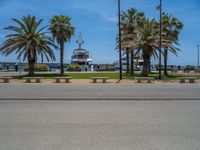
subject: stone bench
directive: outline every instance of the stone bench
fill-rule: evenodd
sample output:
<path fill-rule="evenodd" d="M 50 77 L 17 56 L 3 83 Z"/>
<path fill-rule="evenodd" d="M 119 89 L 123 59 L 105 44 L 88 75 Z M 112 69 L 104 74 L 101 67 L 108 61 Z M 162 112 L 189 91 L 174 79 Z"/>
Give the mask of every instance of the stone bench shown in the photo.
<path fill-rule="evenodd" d="M 5 83 L 9 83 L 12 78 L 10 77 L 0 77 L 0 80 L 4 81 L 2 82 Z"/>
<path fill-rule="evenodd" d="M 26 81 L 26 83 L 33 83 L 31 82 L 37 83 L 41 83 L 41 79 L 44 79 L 44 77 L 24 77 L 23 79 L 27 80 Z"/>
<path fill-rule="evenodd" d="M 151 81 L 156 79 L 152 77 L 138 77 L 134 78 L 137 80 L 137 83 L 142 83 L 142 81 L 147 81 L 147 83 L 151 83 L 153 82 Z"/>
<path fill-rule="evenodd" d="M 195 81 L 199 78 L 191 77 L 180 77 L 178 78 L 180 81 L 180 83 L 186 83 L 186 81 L 189 81 L 189 83 L 195 83 Z"/>
<path fill-rule="evenodd" d="M 184 73 L 190 73 L 192 71 L 190 70 L 183 70 Z"/>
<path fill-rule="evenodd" d="M 176 70 L 171 70 L 171 73 L 178 73 L 178 71 Z"/>
<path fill-rule="evenodd" d="M 70 83 L 70 80 L 72 80 L 72 77 L 56 77 L 52 79 L 55 79 L 56 84 L 57 83 L 61 83 L 61 82 L 63 79 L 65 83 Z"/>
<path fill-rule="evenodd" d="M 111 78 L 107 77 L 91 77 L 90 79 L 94 82 L 92 83 L 97 83 L 97 79 L 98 80 L 102 81 L 102 83 L 106 83 L 108 79 L 109 80 Z"/>

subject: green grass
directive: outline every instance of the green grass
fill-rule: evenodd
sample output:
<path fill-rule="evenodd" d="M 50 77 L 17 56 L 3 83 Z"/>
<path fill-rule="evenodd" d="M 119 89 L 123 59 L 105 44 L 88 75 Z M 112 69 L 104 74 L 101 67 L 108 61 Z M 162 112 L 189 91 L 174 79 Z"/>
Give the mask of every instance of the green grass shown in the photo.
<path fill-rule="evenodd" d="M 161 78 L 162 76 L 162 79 L 174 79 L 179 77 L 195 77 L 194 76 L 188 75 L 179 74 L 175 74 L 169 73 L 167 76 L 162 74 Z M 159 78 L 159 74 L 157 73 L 151 73 L 150 72 L 149 77 L 155 77 L 157 80 Z M 195 76 L 196 78 L 197 77 L 200 78 L 200 76 Z"/>
<path fill-rule="evenodd" d="M 48 79 L 56 77 L 71 77 L 75 79 L 89 79 L 91 77 L 108 77 L 112 79 L 117 79 L 119 78 L 119 74 L 117 73 L 110 72 L 112 73 L 107 72 L 109 73 L 67 73 L 63 75 L 52 73 L 54 74 L 46 73 L 37 73 L 33 76 L 36 77 L 43 77 Z M 167 79 L 173 79 L 179 77 L 193 77 L 191 76 L 179 74 L 170 74 L 167 76 L 162 75 L 162 78 Z M 123 73 L 123 79 L 133 79 L 135 77 L 141 77 L 141 73 L 135 73 L 134 76 L 126 73 Z M 159 78 L 159 74 L 157 73 L 151 73 L 150 72 L 149 77 L 155 77 L 157 79 Z M 18 79 L 22 79 L 24 77 L 29 77 L 29 75 L 21 75 L 17 76 L 14 76 L 14 78 Z M 200 78 L 200 76 L 197 77 Z"/>
<path fill-rule="evenodd" d="M 71 77 L 75 79 L 89 79 L 91 77 L 108 77 L 112 79 L 117 79 L 119 78 L 119 74 L 117 73 L 67 73 L 63 75 L 57 74 L 53 73 L 55 74 L 39 73 L 37 73 L 33 76 L 36 77 L 43 77 L 49 79 L 47 78 L 62 77 Z M 29 75 L 21 75 L 13 77 L 17 79 L 22 79 L 24 77 L 29 77 Z M 123 74 L 123 78 L 126 78 L 126 74 Z"/>

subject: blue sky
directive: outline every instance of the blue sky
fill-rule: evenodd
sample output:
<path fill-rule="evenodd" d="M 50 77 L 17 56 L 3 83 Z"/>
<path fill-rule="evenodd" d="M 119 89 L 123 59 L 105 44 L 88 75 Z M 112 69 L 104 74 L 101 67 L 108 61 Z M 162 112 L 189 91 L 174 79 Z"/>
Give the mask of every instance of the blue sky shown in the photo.
<path fill-rule="evenodd" d="M 117 0 L 0 0 L 0 44 L 4 40 L 4 36 L 8 33 L 2 27 L 13 24 L 10 18 L 17 18 L 19 19 L 24 15 L 30 14 L 44 19 L 43 25 L 47 24 L 52 16 L 62 14 L 70 16 L 72 19 L 72 25 L 75 26 L 76 30 L 75 34 L 71 41 L 65 45 L 65 63 L 69 63 L 73 49 L 77 48 L 77 44 L 75 42 L 80 32 L 82 32 L 85 41 L 84 48 L 88 49 L 91 53 L 93 58 L 93 63 L 112 63 L 118 59 L 118 55 L 116 51 L 114 51 L 115 45 L 115 39 L 117 31 Z M 200 7 L 200 0 L 163 0 L 164 6 L 164 11 L 176 17 L 184 23 L 184 29 L 181 33 L 180 37 L 181 51 L 178 57 L 170 55 L 169 64 L 182 65 L 190 64 L 195 65 L 197 64 L 197 44 L 200 44 Z M 146 16 L 150 18 L 159 18 L 159 12 L 155 8 L 158 4 L 160 0 L 121 0 L 122 10 L 125 11 L 132 7 L 136 7 L 140 11 L 144 11 Z M 0 56 L 0 61 L 9 61 L 16 62 L 16 55 L 14 54 L 7 57 Z M 59 60 L 59 50 L 56 53 L 58 63 Z M 157 63 L 157 61 L 153 61 L 153 63 Z"/>

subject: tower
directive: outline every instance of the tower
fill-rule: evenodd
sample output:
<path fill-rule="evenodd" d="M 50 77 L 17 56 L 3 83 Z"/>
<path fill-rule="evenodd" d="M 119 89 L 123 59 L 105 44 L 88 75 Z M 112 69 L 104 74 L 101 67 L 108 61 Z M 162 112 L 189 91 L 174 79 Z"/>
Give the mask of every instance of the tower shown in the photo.
<path fill-rule="evenodd" d="M 79 46 L 79 49 L 81 49 L 81 47 L 84 43 L 84 41 L 82 37 L 81 33 L 79 33 L 79 37 L 76 42 Z"/>

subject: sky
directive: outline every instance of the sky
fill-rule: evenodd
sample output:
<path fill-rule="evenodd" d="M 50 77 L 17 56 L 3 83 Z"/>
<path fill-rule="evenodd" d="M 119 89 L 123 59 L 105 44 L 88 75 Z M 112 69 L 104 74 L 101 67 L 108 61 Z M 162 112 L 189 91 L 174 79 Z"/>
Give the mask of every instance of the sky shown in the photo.
<path fill-rule="evenodd" d="M 117 22 L 117 0 L 0 0 L 0 45 L 5 40 L 5 36 L 9 32 L 3 29 L 3 28 L 9 25 L 14 25 L 10 18 L 15 18 L 20 19 L 22 16 L 30 14 L 35 16 L 39 19 L 45 19 L 40 27 L 47 25 L 52 16 L 57 15 L 66 15 L 71 17 L 72 24 L 75 28 L 75 35 L 71 38 L 70 42 L 65 44 L 65 53 L 64 62 L 69 64 L 73 50 L 78 47 L 76 40 L 81 32 L 85 41 L 83 48 L 89 50 L 93 59 L 93 63 L 112 63 L 118 60 L 118 54 L 115 48 L 115 39 L 118 31 Z M 180 36 L 180 45 L 181 52 L 178 53 L 178 57 L 171 55 L 169 57 L 169 64 L 180 65 L 197 65 L 197 45 L 200 44 L 200 0 L 163 0 L 163 10 L 168 13 L 176 17 L 185 24 Z M 138 11 L 142 11 L 145 13 L 146 17 L 159 19 L 159 13 L 155 8 L 159 4 L 159 0 L 121 0 L 122 11 L 125 11 L 132 7 L 136 8 Z M 9 62 L 16 62 L 16 54 L 5 57 L 0 55 L 0 62 L 4 61 Z M 58 49 L 55 53 L 57 58 L 56 62 L 59 62 L 59 53 Z M 158 60 L 153 60 L 153 64 L 157 64 Z"/>

